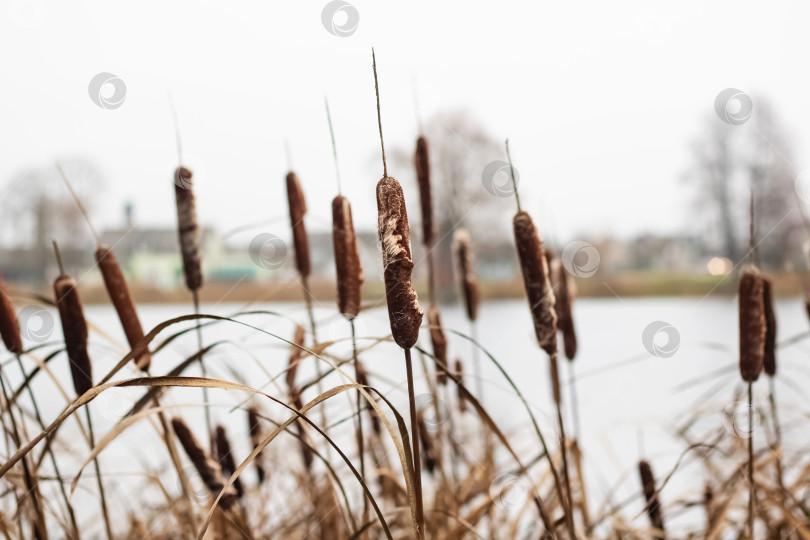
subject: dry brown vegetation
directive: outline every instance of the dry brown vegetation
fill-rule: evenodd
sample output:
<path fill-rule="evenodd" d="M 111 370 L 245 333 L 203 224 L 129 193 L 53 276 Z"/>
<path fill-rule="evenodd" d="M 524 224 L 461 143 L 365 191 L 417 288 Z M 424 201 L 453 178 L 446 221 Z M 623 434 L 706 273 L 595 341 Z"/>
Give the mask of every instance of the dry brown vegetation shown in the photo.
<path fill-rule="evenodd" d="M 310 301 L 317 292 L 305 285 L 310 269 L 305 223 L 304 183 L 291 171 L 286 177 L 296 262 L 310 319 L 286 337 L 244 322 L 240 314 L 230 317 L 200 313 L 196 312 L 166 321 L 144 334 L 123 275 L 110 251 L 99 260 L 110 300 L 120 318 L 129 350 L 109 372 L 94 377 L 87 346 L 88 328 L 75 279 L 63 274 L 54 283 L 54 297 L 40 300 L 58 307 L 62 321 L 64 346 L 23 348 L 17 313 L 5 289 L 0 296 L 0 333 L 13 361 L 4 363 L 0 378 L 3 394 L 2 424 L 7 452 L 0 473 L 5 491 L 0 531 L 5 538 L 91 538 L 104 534 L 112 538 L 319 538 L 323 539 L 418 538 L 606 538 L 626 540 L 648 538 L 810 538 L 810 512 L 804 492 L 810 483 L 810 462 L 805 455 L 785 474 L 773 386 L 770 393 L 774 438 L 768 448 L 754 448 L 753 439 L 719 430 L 703 441 L 689 443 L 682 456 L 698 455 L 713 473 L 703 492 L 675 498 L 668 508 L 659 496 L 679 470 L 655 471 L 646 459 L 638 462 L 637 496 L 627 501 L 590 499 L 582 455 L 598 448 L 581 448 L 577 437 L 566 436 L 565 404 L 573 397 L 564 394 L 557 369 L 558 342 L 568 361 L 575 361 L 577 344 L 572 308 L 575 290 L 565 269 L 546 252 L 530 215 L 519 208 L 514 220 L 515 241 L 536 336 L 537 353 L 549 359 L 548 381 L 554 400 L 544 406 L 556 419 L 556 430 L 542 429 L 533 411 L 501 363 L 477 344 L 479 292 L 474 272 L 474 243 L 463 231 L 456 235 L 456 255 L 469 332 L 443 328 L 432 279 L 434 262 L 428 257 L 427 321 L 413 287 L 408 217 L 402 189 L 385 168 L 377 189 L 379 230 L 391 334 L 356 338 L 355 318 L 364 316 L 359 293 L 364 277 L 358 261 L 349 202 L 340 195 L 333 208 L 338 284 L 330 284 L 353 348 L 348 356 L 334 353 L 336 341 L 319 340 Z M 204 346 L 204 331 L 213 325 L 237 327 L 278 340 L 286 352 L 261 363 L 285 366 L 268 391 L 253 381 L 243 381 L 236 365 L 230 380 L 193 375 L 214 345 Z M 776 377 L 776 343 L 772 293 L 780 290 L 751 265 L 740 278 L 740 369 L 749 392 L 765 366 L 766 376 Z M 161 475 L 145 471 L 126 492 L 128 515 L 107 515 L 104 472 L 96 458 L 138 422 L 150 423 L 160 437 L 170 471 Z M 480 384 L 473 388 L 467 381 L 479 381 L 481 361 L 491 362 L 525 407 L 519 412 L 536 443 L 534 453 L 519 452 L 491 416 Z M 184 408 L 164 405 L 171 393 L 182 387 L 217 389 L 238 395 L 239 405 L 227 418 L 238 418 L 240 425 L 197 425 L 184 419 Z M 203 289 L 191 171 L 180 166 L 175 173 L 180 242 L 187 286 L 193 292 Z M 124 388 L 140 388 L 141 398 L 124 417 L 98 439 L 93 435 L 90 412 L 98 395 Z M 49 398 L 31 391 L 48 362 L 63 361 L 66 349 L 74 380 L 57 382 L 69 398 L 56 418 L 43 418 L 36 403 Z M 376 387 L 381 371 L 360 361 L 371 351 L 385 350 L 408 383 L 409 411 L 401 411 Z M 169 370 L 158 360 L 178 337 L 196 330 L 199 347 L 185 361 Z M 431 213 L 428 142 L 419 136 L 415 159 L 420 181 L 422 212 Z M 69 419 L 79 423 L 88 448 L 70 447 L 83 466 L 66 468 L 62 427 Z M 668 517 L 695 506 L 704 508 L 704 517 L 675 532 L 667 530 Z M 99 498 L 75 490 L 91 461 L 94 465 Z M 423 378 L 433 399 L 426 406 L 415 403 L 413 373 Z M 447 359 L 450 340 L 474 344 L 471 358 Z M 232 433 L 248 434 L 250 455 L 233 455 Z M 97 519 L 77 519 L 74 506 L 100 504 Z M 20 385 L 8 387 L 8 372 L 14 365 L 23 372 Z M 422 240 L 429 251 L 435 237 L 427 219 Z M 299 374 L 303 365 L 317 365 L 315 378 L 306 380 Z M 640 502 L 648 521 L 643 527 L 632 507 Z M 178 478 L 179 495 L 166 487 L 166 475 Z M 161 493 L 163 498 L 144 500 L 148 485 Z M 325 406 L 343 400 L 341 415 Z M 203 492 L 195 490 L 192 476 L 202 480 Z M 267 412 L 271 405 L 285 410 L 281 416 Z M 86 430 L 77 415 L 86 412 Z M 411 349 L 419 361 L 412 370 Z M 402 364 L 397 347 L 405 351 Z"/>

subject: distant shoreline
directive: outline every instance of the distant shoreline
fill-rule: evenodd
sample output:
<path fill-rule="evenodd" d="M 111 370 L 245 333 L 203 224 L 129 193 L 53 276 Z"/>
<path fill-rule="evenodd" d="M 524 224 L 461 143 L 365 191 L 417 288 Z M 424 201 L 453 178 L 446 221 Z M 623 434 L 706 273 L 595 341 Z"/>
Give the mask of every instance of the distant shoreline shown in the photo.
<path fill-rule="evenodd" d="M 734 275 L 719 276 L 686 274 L 669 274 L 645 272 L 607 273 L 600 272 L 591 277 L 574 279 L 578 298 L 629 297 L 678 297 L 735 296 L 737 280 Z M 233 302 L 296 302 L 304 300 L 300 284 L 295 279 L 283 282 L 206 282 L 201 290 L 201 302 L 206 303 Z M 163 290 L 155 287 L 135 284 L 131 289 L 137 304 L 177 304 L 191 301 L 190 293 L 182 288 Z M 523 284 L 519 279 L 480 283 L 483 300 L 513 299 L 524 298 Z M 808 278 L 802 274 L 790 273 L 766 274 L 772 279 L 776 295 L 780 297 L 802 296 L 804 292 L 802 285 Z M 10 294 L 21 303 L 37 303 L 52 297 L 50 289 L 33 290 L 27 287 L 10 284 Z M 312 280 L 309 289 L 312 295 L 321 302 L 334 302 L 336 295 L 335 283 L 324 280 Z M 80 284 L 79 289 L 84 305 L 108 304 L 109 300 L 103 287 L 96 285 L 84 287 Z M 382 283 L 366 282 L 363 286 L 363 302 L 373 302 L 382 298 L 384 291 Z M 457 301 L 457 288 L 453 283 L 439 286 L 441 302 Z M 418 281 L 414 284 L 420 294 L 426 294 L 426 284 Z"/>

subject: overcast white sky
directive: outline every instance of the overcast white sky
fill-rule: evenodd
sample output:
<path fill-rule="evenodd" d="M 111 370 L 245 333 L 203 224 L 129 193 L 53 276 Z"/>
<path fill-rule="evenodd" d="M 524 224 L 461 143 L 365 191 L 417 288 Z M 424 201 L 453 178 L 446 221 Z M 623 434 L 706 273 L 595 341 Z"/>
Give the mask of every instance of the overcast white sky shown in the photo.
<path fill-rule="evenodd" d="M 320 23 L 325 1 L 208 2 L 204 1 L 76 2 L 2 0 L 0 14 L 0 183 L 22 169 L 78 154 L 97 162 L 106 177 L 105 208 L 95 218 L 101 225 L 118 223 L 124 200 L 133 200 L 140 224 L 175 224 L 172 175 L 177 159 L 167 93 L 171 89 L 177 104 L 187 161 L 199 174 L 197 191 L 200 220 L 226 229 L 286 213 L 283 140 L 290 139 L 294 162 L 309 200 L 312 224 L 327 223 L 335 187 L 323 97 L 330 97 L 346 194 L 354 201 L 356 223 L 372 227 L 374 222 L 374 186 L 381 175 L 370 47 L 376 47 L 387 146 L 413 145 L 416 132 L 412 79 L 416 78 L 422 117 L 445 109 L 468 108 L 498 138 L 510 137 L 513 157 L 521 175 L 521 199 L 543 227 L 553 227 L 561 240 L 582 233 L 610 232 L 626 235 L 643 230 L 672 231 L 690 223 L 690 196 L 680 179 L 688 160 L 688 144 L 700 131 L 703 117 L 712 114 L 715 96 L 728 86 L 769 97 L 793 134 L 797 170 L 810 166 L 806 143 L 810 118 L 810 80 L 806 66 L 810 6 L 805 2 L 680 1 L 657 7 L 648 1 L 589 2 L 351 1 L 359 14 L 359 26 L 351 37 L 333 37 Z M 123 105 L 113 110 L 100 109 L 88 96 L 88 81 L 101 71 L 122 77 L 128 90 Z"/>

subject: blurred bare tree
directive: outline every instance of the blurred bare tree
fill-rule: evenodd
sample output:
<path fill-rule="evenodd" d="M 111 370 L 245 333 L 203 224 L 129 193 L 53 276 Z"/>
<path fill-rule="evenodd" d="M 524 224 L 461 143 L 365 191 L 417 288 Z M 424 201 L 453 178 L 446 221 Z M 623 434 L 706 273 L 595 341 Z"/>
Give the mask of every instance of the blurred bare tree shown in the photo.
<path fill-rule="evenodd" d="M 78 253 L 86 252 L 93 246 L 94 241 L 84 218 L 69 193 L 54 163 L 43 167 L 30 168 L 15 175 L 5 184 L 2 218 L 4 222 L 3 245 L 19 252 L 27 260 L 21 261 L 32 274 L 31 281 L 43 282 L 55 262 L 51 242 L 56 240 L 64 252 L 66 261 L 76 260 Z M 89 161 L 77 158 L 59 161 L 76 192 L 91 215 L 98 201 L 103 183 L 99 170 Z"/>
<path fill-rule="evenodd" d="M 755 200 L 755 235 L 758 242 L 757 253 L 762 263 L 774 267 L 782 267 L 798 254 L 803 235 L 802 220 L 794 184 L 797 172 L 793 164 L 787 133 L 781 124 L 771 104 L 764 98 L 753 99 L 754 106 L 753 113 L 747 121 L 739 125 L 729 124 L 714 114 L 704 121 L 705 133 L 692 143 L 692 164 L 685 177 L 695 186 L 695 202 L 699 218 L 691 224 L 709 228 L 705 237 L 708 244 L 735 263 L 741 262 L 749 251 L 749 198 L 753 189 Z"/>
<path fill-rule="evenodd" d="M 479 260 L 486 259 L 489 248 L 496 244 L 508 241 L 511 221 L 509 217 L 514 211 L 514 201 L 509 198 L 496 196 L 485 189 L 482 176 L 485 167 L 492 161 L 505 159 L 503 142 L 495 139 L 468 111 L 458 110 L 432 115 L 425 123 L 423 130 L 428 140 L 431 166 L 434 216 L 436 224 L 436 244 L 437 284 L 445 284 L 453 282 L 451 245 L 454 230 L 463 227 L 471 232 Z M 413 159 L 416 143 L 415 138 L 412 147 L 394 149 L 393 158 L 399 164 L 398 169 L 409 171 L 408 180 L 414 183 L 411 193 L 418 193 L 415 177 Z M 416 199 L 412 205 L 411 219 L 414 224 L 421 220 Z M 419 229 L 412 224 L 413 232 Z M 421 244 L 421 239 L 413 242 Z"/>

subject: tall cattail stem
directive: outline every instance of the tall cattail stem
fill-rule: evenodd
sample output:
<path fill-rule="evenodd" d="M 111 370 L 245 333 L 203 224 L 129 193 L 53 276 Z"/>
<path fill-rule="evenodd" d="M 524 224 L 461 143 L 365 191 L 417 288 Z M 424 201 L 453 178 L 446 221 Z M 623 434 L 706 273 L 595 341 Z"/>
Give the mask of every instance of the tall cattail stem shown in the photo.
<path fill-rule="evenodd" d="M 357 433 L 356 433 L 360 463 L 360 476 L 365 483 L 365 455 L 363 427 L 362 418 L 363 414 L 362 399 L 362 395 L 359 389 L 356 393 L 357 415 Z M 360 368 L 357 351 L 356 331 L 354 319 L 350 320 L 352 347 L 352 354 L 355 370 L 355 378 L 358 382 L 365 377 Z M 368 499 L 364 495 L 364 501 L 362 519 L 361 523 L 365 523 L 368 515 Z"/>
<path fill-rule="evenodd" d="M 213 425 L 210 410 L 208 388 L 204 385 L 202 389 L 205 419 L 209 442 L 214 441 Z M 196 322 L 196 331 L 197 343 L 199 354 L 199 361 L 202 378 L 207 378 L 207 369 L 204 362 L 203 341 L 202 330 L 199 318 Z M 194 311 L 195 315 L 200 315 L 200 306 L 198 290 L 192 290 Z"/>
<path fill-rule="evenodd" d="M 775 444 L 775 448 L 777 455 L 776 464 L 777 484 L 784 491 L 782 459 L 782 438 L 781 427 L 779 422 L 776 396 L 775 379 L 772 375 L 768 380 L 769 382 L 769 401 L 774 430 Z"/>
<path fill-rule="evenodd" d="M 113 540 L 114 536 L 112 532 L 107 506 L 105 493 L 101 471 L 97 456 L 93 459 L 97 482 L 99 489 L 100 502 L 104 521 L 106 534 L 109 540 Z M 86 419 L 88 424 L 89 442 L 91 450 L 95 447 L 95 443 L 94 432 L 91 415 L 89 407 L 85 406 Z"/>
<path fill-rule="evenodd" d="M 749 489 L 748 522 L 749 538 L 754 540 L 754 525 L 755 515 L 754 511 L 755 497 L 754 464 L 753 438 L 753 430 L 752 428 L 754 420 L 753 415 L 753 382 L 748 382 L 748 428 L 749 432 L 748 445 L 748 467 Z"/>
<path fill-rule="evenodd" d="M 420 447 L 418 421 L 415 398 L 412 363 L 411 356 L 411 350 L 407 347 L 404 351 L 406 365 L 411 423 L 412 451 L 414 476 L 414 485 L 416 509 L 417 537 L 421 540 L 425 540 L 425 523 L 423 507 L 421 472 Z"/>
<path fill-rule="evenodd" d="M 507 138 L 505 142 L 507 156 L 510 169 L 510 174 L 513 186 L 518 213 L 521 211 L 521 207 L 517 185 L 516 177 L 512 163 L 511 157 L 509 149 L 509 142 Z"/>

